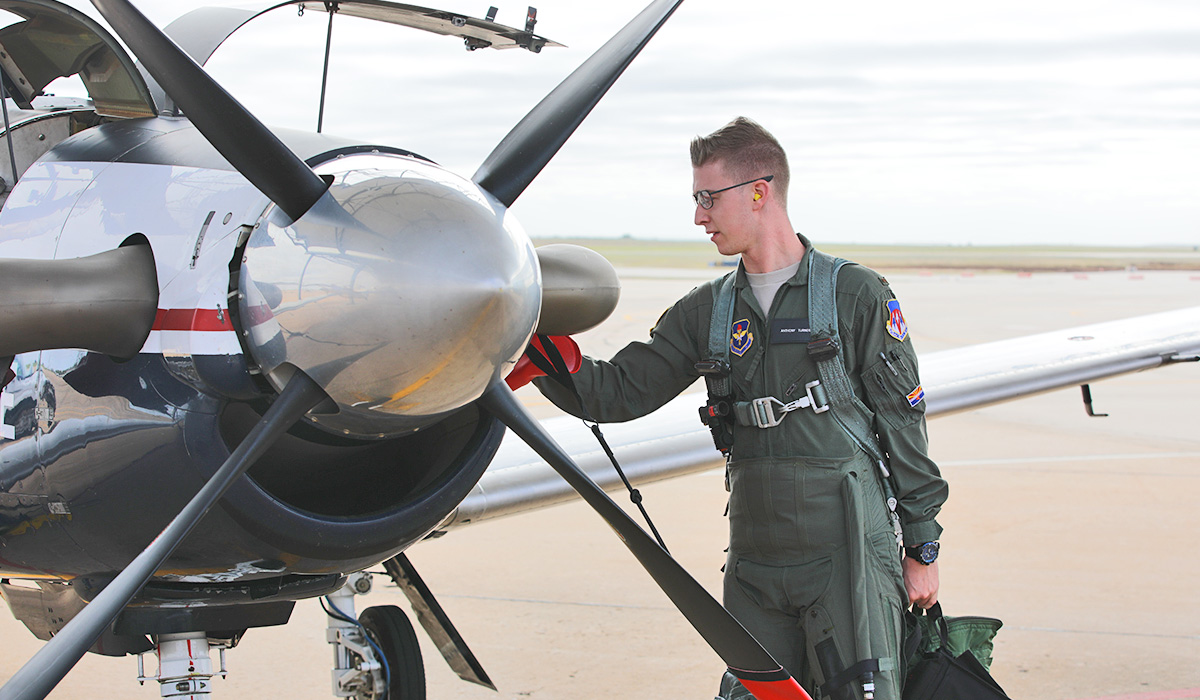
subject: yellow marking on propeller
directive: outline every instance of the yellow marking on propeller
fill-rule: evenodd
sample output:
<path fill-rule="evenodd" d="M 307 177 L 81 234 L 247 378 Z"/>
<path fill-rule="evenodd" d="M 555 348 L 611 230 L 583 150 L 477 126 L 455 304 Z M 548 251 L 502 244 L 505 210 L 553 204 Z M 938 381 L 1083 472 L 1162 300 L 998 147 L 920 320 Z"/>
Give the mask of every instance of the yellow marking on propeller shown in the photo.
<path fill-rule="evenodd" d="M 398 412 L 418 405 L 413 403 L 399 403 L 399 400 L 404 398 L 421 388 L 444 370 L 450 363 L 454 361 L 462 348 L 464 343 L 460 343 L 456 349 L 449 353 L 432 369 L 408 387 L 393 396 L 387 402 L 377 405 L 374 410 L 381 410 L 385 412 Z M 478 315 L 476 320 L 467 331 L 475 331 L 481 325 L 497 302 L 497 298 L 493 298 Z"/>

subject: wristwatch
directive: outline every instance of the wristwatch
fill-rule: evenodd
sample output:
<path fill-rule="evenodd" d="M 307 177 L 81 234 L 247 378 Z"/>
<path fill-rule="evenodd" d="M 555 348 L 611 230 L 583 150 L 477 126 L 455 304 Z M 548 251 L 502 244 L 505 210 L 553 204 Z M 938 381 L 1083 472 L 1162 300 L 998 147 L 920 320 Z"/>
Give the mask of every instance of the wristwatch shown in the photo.
<path fill-rule="evenodd" d="M 906 556 L 924 565 L 932 564 L 938 557 L 940 549 L 940 543 L 933 541 L 916 546 L 904 548 Z"/>

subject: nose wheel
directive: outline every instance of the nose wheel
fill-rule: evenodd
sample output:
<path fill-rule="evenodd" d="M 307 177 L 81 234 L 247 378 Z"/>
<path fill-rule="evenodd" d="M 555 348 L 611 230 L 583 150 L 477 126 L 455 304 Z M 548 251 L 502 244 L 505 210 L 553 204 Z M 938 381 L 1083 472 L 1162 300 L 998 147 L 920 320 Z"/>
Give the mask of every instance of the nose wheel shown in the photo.
<path fill-rule="evenodd" d="M 359 622 L 382 652 L 388 674 L 386 699 L 391 700 L 426 700 L 425 680 L 422 659 L 417 637 L 411 624 L 404 612 L 396 606 L 387 605 L 370 607 L 360 615 Z"/>
<path fill-rule="evenodd" d="M 334 696 L 362 700 L 426 700 L 425 678 L 420 647 L 412 626 L 402 609 L 392 605 L 369 607 L 355 620 L 354 595 L 367 593 L 371 589 L 370 574 L 354 574 L 342 589 L 326 597 L 328 618 L 327 639 L 334 649 L 333 692 Z"/>

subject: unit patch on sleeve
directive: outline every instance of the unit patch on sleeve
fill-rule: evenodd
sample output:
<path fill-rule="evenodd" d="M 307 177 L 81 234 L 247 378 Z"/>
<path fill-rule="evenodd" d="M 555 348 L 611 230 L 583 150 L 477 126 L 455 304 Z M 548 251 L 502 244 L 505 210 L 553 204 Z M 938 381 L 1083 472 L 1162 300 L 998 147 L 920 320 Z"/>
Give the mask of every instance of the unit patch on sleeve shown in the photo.
<path fill-rule="evenodd" d="M 732 326 L 730 348 L 733 353 L 740 357 L 750 348 L 753 342 L 753 335 L 749 329 L 749 319 L 743 319 L 735 322 Z"/>
<path fill-rule="evenodd" d="M 900 341 L 906 340 L 908 330 L 906 322 L 901 311 L 898 300 L 893 299 L 885 301 L 885 308 L 888 314 L 886 324 L 886 329 L 889 335 Z"/>
<path fill-rule="evenodd" d="M 922 386 L 918 385 L 914 390 L 907 395 L 907 399 L 911 407 L 915 407 L 924 399 L 924 392 Z"/>

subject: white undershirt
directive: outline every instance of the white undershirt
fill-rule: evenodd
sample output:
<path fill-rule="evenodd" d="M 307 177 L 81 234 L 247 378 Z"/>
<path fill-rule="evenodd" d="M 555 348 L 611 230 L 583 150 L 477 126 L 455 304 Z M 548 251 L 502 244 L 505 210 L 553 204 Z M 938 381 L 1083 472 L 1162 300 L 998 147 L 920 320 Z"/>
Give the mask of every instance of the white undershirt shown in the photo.
<path fill-rule="evenodd" d="M 763 273 L 746 273 L 753 293 L 765 315 L 769 315 L 772 302 L 779 288 L 796 274 L 799 268 L 800 262 L 798 261 L 791 265 L 774 271 Z"/>

